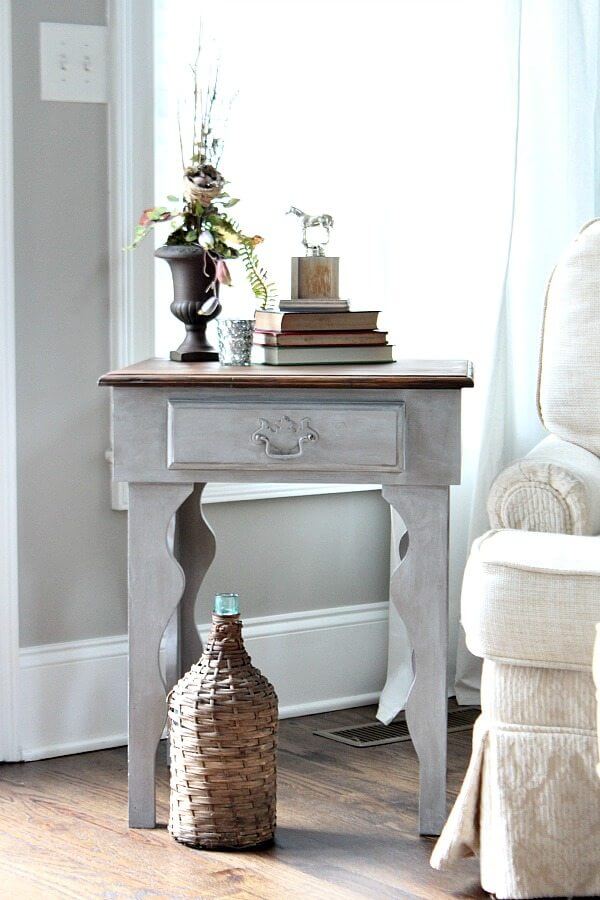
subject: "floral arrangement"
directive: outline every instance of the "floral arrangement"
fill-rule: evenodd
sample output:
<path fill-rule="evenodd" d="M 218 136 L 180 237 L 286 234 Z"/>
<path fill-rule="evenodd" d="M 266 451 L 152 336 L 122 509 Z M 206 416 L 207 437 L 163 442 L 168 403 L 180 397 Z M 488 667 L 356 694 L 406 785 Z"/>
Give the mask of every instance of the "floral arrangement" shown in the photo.
<path fill-rule="evenodd" d="M 259 260 L 255 249 L 264 239 L 258 235 L 250 236 L 244 233 L 227 211 L 240 201 L 224 190 L 227 183 L 219 168 L 223 145 L 222 139 L 215 136 L 212 123 L 217 97 L 217 74 L 209 88 L 205 102 L 199 83 L 198 57 L 192 69 L 194 80 L 192 148 L 189 164 L 185 166 L 181 128 L 179 134 L 183 173 L 183 198 L 168 194 L 167 200 L 176 207 L 157 206 L 145 209 L 136 226 L 131 248 L 135 248 L 152 230 L 156 224 L 170 221 L 172 230 L 166 241 L 166 245 L 188 245 L 201 247 L 214 261 L 217 281 L 226 285 L 232 284 L 226 260 L 241 258 L 252 292 L 264 309 L 276 295 L 275 287 Z"/>

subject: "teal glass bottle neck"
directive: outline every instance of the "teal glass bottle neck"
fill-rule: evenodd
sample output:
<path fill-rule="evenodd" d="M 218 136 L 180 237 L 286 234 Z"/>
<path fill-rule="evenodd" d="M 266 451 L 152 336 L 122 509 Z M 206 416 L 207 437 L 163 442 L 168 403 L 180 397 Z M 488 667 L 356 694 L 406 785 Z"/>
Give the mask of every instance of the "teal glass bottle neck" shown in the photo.
<path fill-rule="evenodd" d="M 220 616 L 235 616 L 240 614 L 240 608 L 239 595 L 234 593 L 220 593 L 215 596 L 213 610 L 214 613 Z"/>

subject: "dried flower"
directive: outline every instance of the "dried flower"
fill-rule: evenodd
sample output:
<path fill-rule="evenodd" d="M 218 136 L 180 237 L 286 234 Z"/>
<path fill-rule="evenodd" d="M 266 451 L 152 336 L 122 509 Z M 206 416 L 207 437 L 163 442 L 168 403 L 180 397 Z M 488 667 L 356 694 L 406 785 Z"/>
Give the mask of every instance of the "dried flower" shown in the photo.
<path fill-rule="evenodd" d="M 213 118 L 218 98 L 218 72 L 205 93 L 201 88 L 198 70 L 200 47 L 193 67 L 193 119 L 192 152 L 189 165 L 185 166 L 181 128 L 179 133 L 184 177 L 183 205 L 171 210 L 164 206 L 145 209 L 135 229 L 135 235 L 131 247 L 136 247 L 149 233 L 158 222 L 173 220 L 173 229 L 167 239 L 169 245 L 198 245 L 215 261 L 217 282 L 227 285 L 231 284 L 231 277 L 225 260 L 241 257 L 249 282 L 255 295 L 264 308 L 275 295 L 274 288 L 253 249 L 264 240 L 260 235 L 249 236 L 243 233 L 238 224 L 229 217 L 226 211 L 240 201 L 224 191 L 225 179 L 218 168 L 224 142 L 213 133 Z M 179 204 L 178 197 L 169 195 L 168 201 Z"/>
<path fill-rule="evenodd" d="M 224 259 L 218 259 L 216 263 L 216 280 L 220 283 L 226 285 L 231 285 L 232 281 L 230 273 L 228 267 Z"/>

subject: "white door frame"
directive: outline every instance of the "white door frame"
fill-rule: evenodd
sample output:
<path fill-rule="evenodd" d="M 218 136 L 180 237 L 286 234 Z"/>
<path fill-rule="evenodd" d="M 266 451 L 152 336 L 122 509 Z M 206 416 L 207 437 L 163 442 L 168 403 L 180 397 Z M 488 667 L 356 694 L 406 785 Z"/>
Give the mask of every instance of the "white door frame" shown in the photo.
<path fill-rule="evenodd" d="M 0 761 L 21 759 L 17 717 L 19 661 L 17 497 L 16 404 L 15 359 L 14 223 L 12 79 L 12 52 L 11 7 L 9 2 L 0 3 L 0 605 L 2 625 L 0 629 Z"/>
<path fill-rule="evenodd" d="M 149 240 L 133 252 L 123 250 L 132 240 L 134 225 L 144 208 L 154 203 L 154 112 L 153 17 L 154 3 L 147 0 L 108 0 L 108 21 L 110 57 L 109 146 L 109 203 L 110 287 L 110 344 L 111 366 L 116 369 L 152 355 L 154 350 L 154 276 L 153 241 Z"/>
<path fill-rule="evenodd" d="M 109 208 L 110 326 L 110 364 L 112 369 L 123 367 L 154 355 L 154 277 L 153 240 L 147 240 L 134 252 L 123 249 L 131 243 L 134 226 L 144 208 L 154 203 L 154 86 L 153 37 L 154 0 L 108 0 L 107 10 L 110 86 L 108 116 L 109 144 L 108 162 Z M 127 485 L 111 482 L 111 505 L 114 510 L 127 510 Z M 106 458 L 112 464 L 112 426 Z"/>

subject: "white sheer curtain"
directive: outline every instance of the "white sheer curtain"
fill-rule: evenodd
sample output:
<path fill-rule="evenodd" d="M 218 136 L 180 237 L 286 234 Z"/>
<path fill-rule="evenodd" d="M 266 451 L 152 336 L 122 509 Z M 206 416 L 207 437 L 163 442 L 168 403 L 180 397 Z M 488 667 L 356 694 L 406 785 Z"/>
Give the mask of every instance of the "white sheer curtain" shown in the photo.
<path fill-rule="evenodd" d="M 260 254 L 285 295 L 289 288 L 289 257 L 298 251 L 297 223 L 283 215 L 291 203 L 313 212 L 332 212 L 336 223 L 332 253 L 341 255 L 341 291 L 358 306 L 378 307 L 400 357 L 467 357 L 475 362 L 477 388 L 463 393 L 463 484 L 452 491 L 451 574 L 451 648 L 459 643 L 458 601 L 462 571 L 470 538 L 486 527 L 484 508 L 487 486 L 504 461 L 532 447 L 541 431 L 535 412 L 535 369 L 543 283 L 562 244 L 594 208 L 593 104 L 596 88 L 597 4 L 594 0 L 524 0 L 522 19 L 518 0 L 229 0 L 156 0 L 156 200 L 179 189 L 180 158 L 177 131 L 177 102 L 190 93 L 189 64 L 195 57 L 199 18 L 203 19 L 204 61 L 219 60 L 222 96 L 234 98 L 228 119 L 222 168 L 230 182 L 229 192 L 243 199 L 234 211 L 246 230 L 265 236 Z M 391 609 L 390 679 L 379 712 L 386 720 L 395 714 L 411 677 L 403 625 Z M 160 264 L 157 268 L 156 349 L 162 355 L 178 341 L 177 324 L 168 313 L 168 274 Z M 225 310 L 252 309 L 252 300 L 238 272 L 235 288 L 224 291 Z M 478 680 L 459 653 L 460 699 L 471 700 Z M 451 652 L 449 677 L 454 678 L 455 652 Z"/>
<path fill-rule="evenodd" d="M 507 244 L 506 270 L 499 294 L 494 350 L 487 380 L 481 383 L 486 402 L 469 527 L 469 543 L 489 527 L 484 504 L 493 479 L 506 464 L 528 452 L 545 432 L 536 415 L 535 404 L 539 339 L 546 282 L 563 248 L 586 221 L 597 215 L 597 112 L 599 72 L 600 7 L 596 0 L 526 0 L 514 6 L 513 98 L 515 125 L 513 211 Z M 458 701 L 466 703 L 478 700 L 480 661 L 468 654 L 461 629 L 458 651 L 456 687 Z"/>

